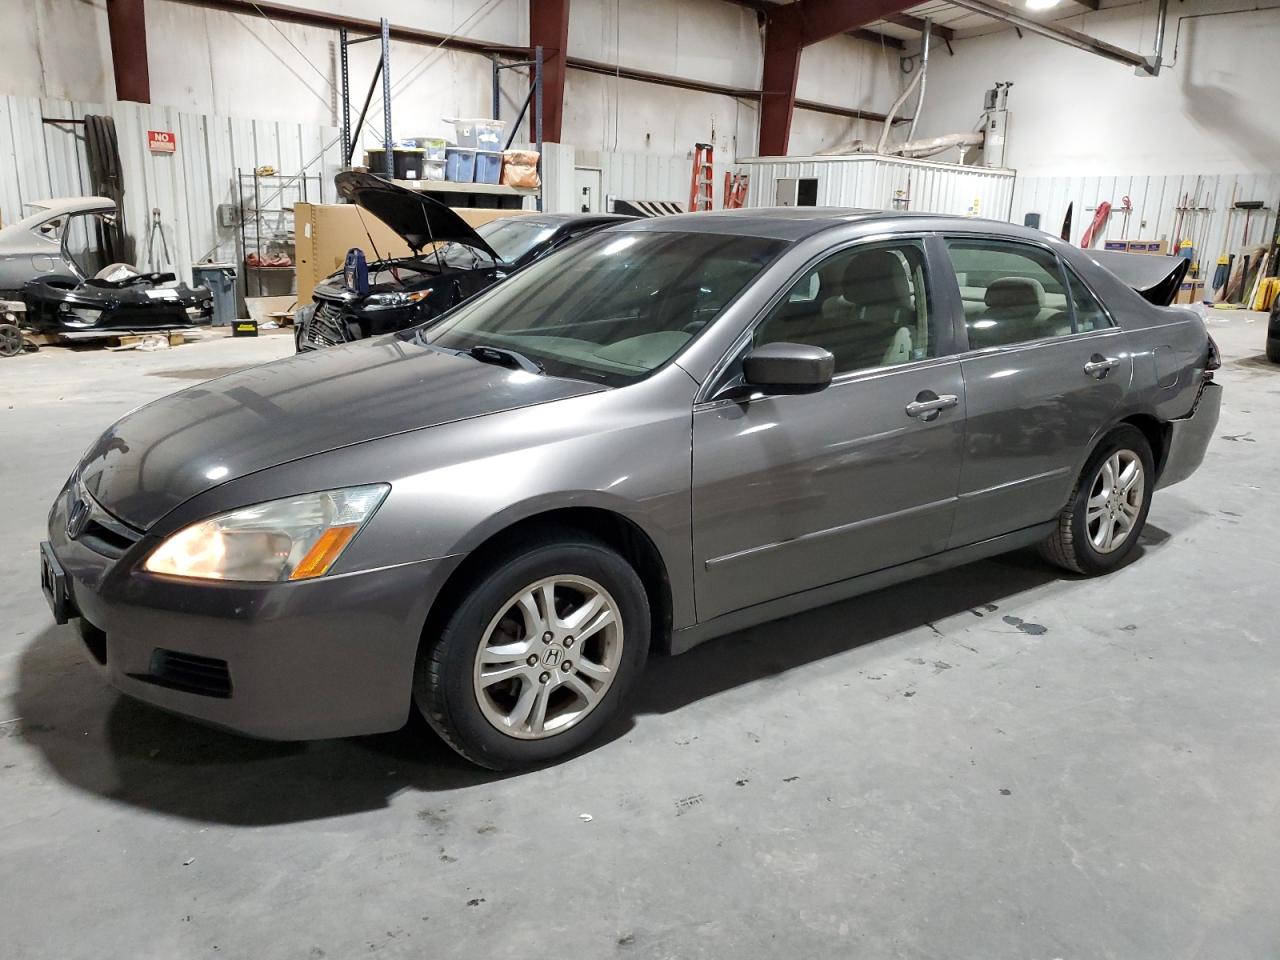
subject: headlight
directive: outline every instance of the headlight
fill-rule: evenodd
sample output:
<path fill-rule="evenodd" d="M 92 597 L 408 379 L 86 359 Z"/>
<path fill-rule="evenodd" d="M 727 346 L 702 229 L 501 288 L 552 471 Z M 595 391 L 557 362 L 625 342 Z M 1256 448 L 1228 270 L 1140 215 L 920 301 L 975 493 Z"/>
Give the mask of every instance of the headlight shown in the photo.
<path fill-rule="evenodd" d="M 97 323 L 100 318 L 102 310 L 95 308 L 82 308 L 77 307 L 71 308 L 69 312 L 80 321 L 86 324 L 93 325 Z"/>
<path fill-rule="evenodd" d="M 241 508 L 186 527 L 166 539 L 145 561 L 144 569 L 153 573 L 204 579 L 240 581 L 283 581 L 309 579 L 325 574 L 384 499 L 390 488 L 388 484 L 374 484 L 302 495 Z"/>
<path fill-rule="evenodd" d="M 364 309 L 372 310 L 389 309 L 407 306 L 425 299 L 431 295 L 433 288 L 424 290 L 409 292 L 398 291 L 372 294 L 365 301 L 363 305 Z"/>

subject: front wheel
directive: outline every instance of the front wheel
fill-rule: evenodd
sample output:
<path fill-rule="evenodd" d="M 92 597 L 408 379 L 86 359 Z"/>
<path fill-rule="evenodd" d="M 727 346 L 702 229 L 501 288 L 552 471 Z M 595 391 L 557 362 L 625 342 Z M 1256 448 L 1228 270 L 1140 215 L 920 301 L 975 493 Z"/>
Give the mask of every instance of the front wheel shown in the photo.
<path fill-rule="evenodd" d="M 432 727 L 458 752 L 475 763 L 493 769 L 515 769 L 553 760 L 587 743 L 621 708 L 646 659 L 651 619 L 643 585 L 631 565 L 610 547 L 589 537 L 568 535 L 541 545 L 514 549 L 488 566 L 456 608 L 437 640 L 426 639 L 415 671 L 414 700 Z"/>
<path fill-rule="evenodd" d="M 1135 548 L 1146 520 L 1154 487 L 1154 464 L 1150 446 L 1144 434 L 1135 427 L 1124 425 L 1116 429 L 1104 439 L 1087 462 L 1070 500 L 1059 516 L 1056 531 L 1042 544 L 1041 551 L 1051 562 L 1077 573 L 1092 575 L 1107 573 L 1121 565 Z"/>

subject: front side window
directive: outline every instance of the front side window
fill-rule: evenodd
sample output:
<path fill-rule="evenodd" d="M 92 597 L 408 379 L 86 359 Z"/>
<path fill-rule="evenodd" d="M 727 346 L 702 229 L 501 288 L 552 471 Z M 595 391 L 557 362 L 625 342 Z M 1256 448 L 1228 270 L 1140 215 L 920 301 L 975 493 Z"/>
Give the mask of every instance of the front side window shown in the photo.
<path fill-rule="evenodd" d="M 782 241 L 753 237 L 677 232 L 605 231 L 541 259 L 433 323 L 410 334 L 428 345 L 463 352 L 482 345 L 515 351 L 542 365 L 547 373 L 619 386 L 641 379 L 668 361 L 729 304 L 786 246 Z"/>
<path fill-rule="evenodd" d="M 834 355 L 836 375 L 859 369 L 893 365 L 938 355 L 926 280 L 924 248 L 918 240 L 890 244 L 860 245 L 833 255 L 802 275 L 755 330 L 753 346 L 776 342 L 798 343 L 822 347 Z"/>
<path fill-rule="evenodd" d="M 1008 241 L 949 238 L 946 243 L 956 273 L 964 308 L 970 349 L 981 349 L 1070 334 L 1073 330 L 1072 308 L 1058 259 L 1053 253 L 1037 246 Z"/>

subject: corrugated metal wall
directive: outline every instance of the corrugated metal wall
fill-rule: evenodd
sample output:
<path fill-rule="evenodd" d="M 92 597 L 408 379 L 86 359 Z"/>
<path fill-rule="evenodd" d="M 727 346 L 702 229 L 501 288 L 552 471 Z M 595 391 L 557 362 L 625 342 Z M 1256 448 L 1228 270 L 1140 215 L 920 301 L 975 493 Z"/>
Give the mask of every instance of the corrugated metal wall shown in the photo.
<path fill-rule="evenodd" d="M 1015 176 L 1012 171 L 868 155 L 864 156 L 791 158 L 783 159 L 763 158 L 740 161 L 736 166 L 749 174 L 747 207 L 776 205 L 778 179 L 810 178 L 817 179 L 817 205 L 895 210 L 894 197 L 907 196 L 906 210 L 1005 219 L 1010 216 Z"/>
<path fill-rule="evenodd" d="M 659 156 L 637 153 L 590 151 L 576 151 L 576 166 L 598 168 L 602 171 L 602 187 L 605 197 L 629 200 L 675 202 L 688 205 L 692 173 L 692 153 L 685 156 Z M 714 208 L 719 209 L 722 200 L 724 174 L 731 164 L 716 162 L 713 166 L 712 184 Z"/>
<path fill-rule="evenodd" d="M 1248 218 L 1249 249 L 1268 243 L 1275 228 L 1276 209 L 1280 202 L 1280 174 L 1255 175 L 1175 176 L 1065 177 L 1019 178 L 1014 192 L 1013 221 L 1022 222 L 1026 213 L 1040 213 L 1042 229 L 1058 236 L 1068 204 L 1075 203 L 1070 240 L 1078 245 L 1100 202 L 1109 201 L 1113 208 L 1100 239 L 1093 244 L 1100 248 L 1105 240 L 1167 240 L 1172 250 L 1176 230 L 1179 239 L 1192 239 L 1203 274 L 1211 275 L 1220 254 L 1240 253 L 1245 241 L 1246 217 L 1242 210 L 1232 211 L 1234 201 L 1263 201 L 1265 209 Z M 1133 211 L 1126 216 L 1122 208 L 1122 198 L 1129 196 Z M 1178 211 L 1182 207 L 1202 208 Z"/>
<path fill-rule="evenodd" d="M 124 102 L 102 105 L 0 96 L 0 216 L 9 224 L 24 216 L 26 203 L 51 197 L 83 195 L 91 191 L 81 124 L 50 124 L 45 119 L 79 120 L 86 114 L 107 114 L 115 119 L 125 183 L 125 218 L 137 265 L 146 268 L 152 265 L 148 248 L 153 208 L 159 209 L 161 230 L 169 251 L 169 268 L 188 281 L 192 262 L 210 255 L 218 259 L 236 260 L 237 228 L 217 226 L 217 205 L 238 203 L 236 172 L 270 164 L 287 176 L 310 164 L 309 173 L 321 173 L 324 196 L 312 200 L 333 201 L 332 175 L 341 167 L 336 128 L 269 121 L 256 121 L 185 113 L 172 108 Z M 151 154 L 147 144 L 148 130 L 168 131 L 177 136 L 175 154 Z M 154 242 L 156 269 L 164 264 L 159 235 Z"/>

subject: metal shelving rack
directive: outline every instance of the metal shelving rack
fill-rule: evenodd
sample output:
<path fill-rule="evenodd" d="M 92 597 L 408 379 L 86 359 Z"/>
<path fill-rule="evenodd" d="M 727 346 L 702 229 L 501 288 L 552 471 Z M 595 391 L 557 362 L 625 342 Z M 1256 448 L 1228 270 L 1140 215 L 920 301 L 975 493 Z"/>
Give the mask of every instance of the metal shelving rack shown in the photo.
<path fill-rule="evenodd" d="M 273 273 L 293 273 L 296 263 L 293 204 L 297 202 L 308 202 L 310 196 L 323 200 L 323 179 L 319 174 L 275 175 L 261 175 L 255 170 L 247 173 L 238 169 L 240 248 L 245 297 L 266 295 L 266 278 Z M 288 266 L 267 266 L 260 262 L 273 246 L 286 252 L 292 263 Z M 256 266 L 248 263 L 250 253 L 257 253 L 260 261 Z M 269 206 L 263 207 L 264 193 Z M 251 276 L 256 293 L 251 291 Z"/>
<path fill-rule="evenodd" d="M 389 180 L 394 179 L 394 165 L 391 111 L 390 58 L 390 27 L 387 18 L 380 18 L 380 33 L 351 38 L 346 27 L 339 27 L 341 121 L 344 167 L 350 168 L 357 141 L 352 130 L 348 48 L 352 45 L 376 40 L 380 42 L 381 54 L 355 126 L 357 132 L 364 126 L 367 113 L 380 83 L 383 103 L 383 143 L 385 167 L 383 174 Z M 541 155 L 543 151 L 543 47 L 535 46 L 531 59 L 503 63 L 497 53 L 491 57 L 492 75 L 492 119 L 500 119 L 500 71 L 511 69 L 530 69 L 530 89 L 510 130 L 505 147 L 510 147 L 531 105 L 534 139 L 539 156 L 539 176 L 542 171 Z M 538 210 L 542 210 L 542 193 L 540 189 L 534 194 Z M 495 191 L 484 189 L 471 192 L 476 196 L 491 194 Z M 417 188 L 432 193 L 431 187 L 424 182 Z M 467 194 L 466 190 L 449 189 L 440 191 Z"/>

